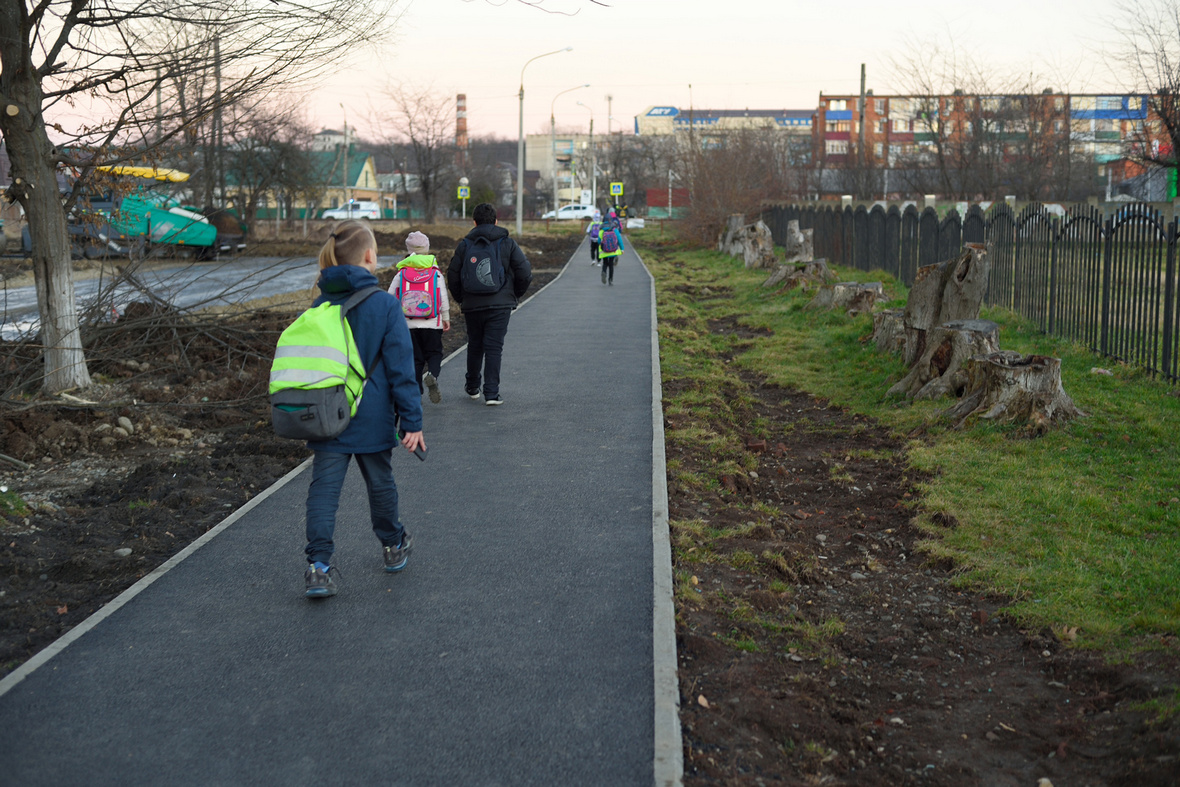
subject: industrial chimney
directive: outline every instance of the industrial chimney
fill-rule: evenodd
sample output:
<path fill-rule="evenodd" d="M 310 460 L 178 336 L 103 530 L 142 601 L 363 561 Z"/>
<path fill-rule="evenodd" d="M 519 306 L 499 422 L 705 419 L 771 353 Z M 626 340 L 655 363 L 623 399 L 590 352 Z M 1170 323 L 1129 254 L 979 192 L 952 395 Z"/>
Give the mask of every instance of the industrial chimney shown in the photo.
<path fill-rule="evenodd" d="M 465 173 L 467 165 L 468 140 L 466 98 L 465 94 L 457 94 L 455 135 L 456 151 L 456 164 L 460 171 Z"/>

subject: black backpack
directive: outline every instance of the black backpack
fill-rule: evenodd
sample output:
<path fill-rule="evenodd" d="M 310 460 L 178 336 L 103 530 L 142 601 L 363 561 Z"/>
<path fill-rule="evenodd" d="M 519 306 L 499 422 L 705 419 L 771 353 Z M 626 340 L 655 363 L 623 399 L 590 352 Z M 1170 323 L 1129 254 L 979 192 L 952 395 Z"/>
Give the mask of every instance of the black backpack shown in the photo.
<path fill-rule="evenodd" d="M 493 241 L 484 236 L 473 238 L 467 238 L 460 278 L 463 294 L 482 295 L 497 293 L 503 287 L 508 275 L 500 255 L 500 241 Z"/>

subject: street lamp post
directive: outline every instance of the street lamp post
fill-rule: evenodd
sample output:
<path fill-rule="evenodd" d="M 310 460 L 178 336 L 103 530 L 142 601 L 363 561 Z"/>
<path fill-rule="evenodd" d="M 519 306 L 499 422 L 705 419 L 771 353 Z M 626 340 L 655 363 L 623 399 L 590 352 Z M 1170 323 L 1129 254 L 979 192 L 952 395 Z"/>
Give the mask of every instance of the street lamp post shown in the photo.
<path fill-rule="evenodd" d="M 552 183 L 553 203 L 554 217 L 557 218 L 557 211 L 559 207 L 557 180 L 557 166 L 555 136 L 555 102 L 557 97 L 566 93 L 582 88 L 589 87 L 589 84 L 583 84 L 562 91 L 555 95 L 551 103 L 551 150 L 552 172 L 551 179 Z"/>
<path fill-rule="evenodd" d="M 594 118 L 592 108 L 579 100 L 578 104 L 590 111 L 589 138 L 591 153 L 591 168 L 592 204 L 596 210 L 598 206 L 597 199 L 596 180 L 597 176 L 596 155 L 596 150 L 594 142 Z"/>
<path fill-rule="evenodd" d="M 524 71 L 530 63 L 542 57 L 565 52 L 572 51 L 572 46 L 539 55 L 527 60 L 521 70 L 519 97 L 518 159 L 515 213 L 516 217 L 516 232 L 519 237 L 522 233 L 523 201 L 524 155 L 523 114 L 524 89 L 523 82 Z"/>

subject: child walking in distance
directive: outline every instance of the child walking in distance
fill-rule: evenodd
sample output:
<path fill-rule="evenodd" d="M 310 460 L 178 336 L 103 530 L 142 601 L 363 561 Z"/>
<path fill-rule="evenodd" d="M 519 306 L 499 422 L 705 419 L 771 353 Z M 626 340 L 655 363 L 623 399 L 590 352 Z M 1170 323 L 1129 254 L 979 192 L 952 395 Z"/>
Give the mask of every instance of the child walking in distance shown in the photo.
<path fill-rule="evenodd" d="M 599 265 L 599 259 L 600 233 L 602 225 L 602 219 L 601 214 L 597 209 L 594 213 L 593 218 L 587 230 L 590 240 L 591 265 Z"/>
<path fill-rule="evenodd" d="M 603 284 L 613 286 L 614 271 L 618 258 L 624 252 L 621 233 L 618 229 L 611 227 L 604 223 L 600 235 L 600 243 L 599 256 L 602 267 L 601 279 Z"/>
<path fill-rule="evenodd" d="M 409 328 L 413 346 L 414 376 L 419 382 L 419 391 L 428 390 L 431 403 L 440 403 L 441 397 L 438 382 L 443 356 L 443 333 L 450 330 L 449 301 L 443 276 L 433 255 L 429 255 L 429 238 L 417 230 L 406 237 L 407 257 L 397 264 L 398 271 L 388 291 L 399 299 Z"/>
<path fill-rule="evenodd" d="M 366 484 L 372 528 L 382 547 L 385 571 L 394 572 L 404 569 L 413 543 L 398 517 L 398 494 L 391 467 L 392 450 L 398 443 L 398 426 L 405 431 L 401 441 L 407 450 L 424 449 L 420 392 L 413 374 L 413 347 L 399 301 L 386 292 L 378 291 L 349 310 L 346 318 L 363 364 L 366 380 L 356 413 L 345 430 L 335 439 L 307 443 L 314 453 L 311 479 L 306 502 L 306 597 L 313 598 L 333 596 L 337 591 L 332 560 L 334 549 L 333 537 L 339 498 L 350 460 L 354 457 Z M 319 254 L 320 275 L 317 284 L 321 293 L 313 305 L 324 303 L 343 304 L 355 291 L 376 286 L 377 242 L 369 226 L 359 221 L 344 221 L 331 235 Z"/>

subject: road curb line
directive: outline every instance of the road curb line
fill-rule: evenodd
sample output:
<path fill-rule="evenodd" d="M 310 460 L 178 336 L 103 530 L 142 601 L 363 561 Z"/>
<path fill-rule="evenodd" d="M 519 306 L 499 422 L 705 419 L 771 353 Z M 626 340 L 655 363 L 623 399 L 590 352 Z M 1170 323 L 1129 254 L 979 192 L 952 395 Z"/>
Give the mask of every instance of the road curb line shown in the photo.
<path fill-rule="evenodd" d="M 104 620 L 109 617 L 169 571 L 244 516 L 302 472 L 313 461 L 309 457 L 269 487 L 159 566 L 150 572 L 69 631 L 42 650 L 0 681 L 0 698 L 34 671 Z"/>
<path fill-rule="evenodd" d="M 651 280 L 652 418 L 653 439 L 652 457 L 653 625 L 654 729 L 654 784 L 658 787 L 682 787 L 683 759 L 682 735 L 679 717 L 679 693 L 669 521 L 668 496 L 662 402 L 662 384 L 659 349 L 656 283 L 653 275 L 637 252 L 631 248 Z"/>

